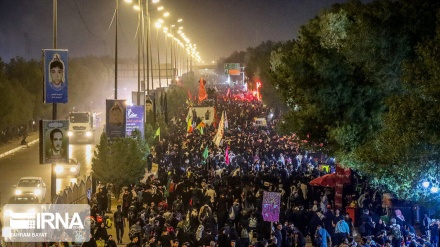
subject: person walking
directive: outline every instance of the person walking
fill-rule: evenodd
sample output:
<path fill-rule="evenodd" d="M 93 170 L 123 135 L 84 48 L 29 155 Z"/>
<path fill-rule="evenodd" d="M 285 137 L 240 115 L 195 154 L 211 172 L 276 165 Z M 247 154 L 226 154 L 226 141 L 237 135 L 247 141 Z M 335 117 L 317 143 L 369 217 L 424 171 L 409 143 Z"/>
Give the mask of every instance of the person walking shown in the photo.
<path fill-rule="evenodd" d="M 125 224 L 124 215 L 122 211 L 122 206 L 120 205 L 117 206 L 117 211 L 114 213 L 113 218 L 114 216 L 114 221 L 116 232 L 116 238 L 118 242 L 118 244 L 122 244 L 122 241 L 124 233 Z"/>
<path fill-rule="evenodd" d="M 318 247 L 323 247 L 332 246 L 332 242 L 330 234 L 329 234 L 325 228 L 324 228 L 319 224 L 315 233 L 315 246 Z M 329 243 L 328 245 L 327 243 L 327 239 Z"/>

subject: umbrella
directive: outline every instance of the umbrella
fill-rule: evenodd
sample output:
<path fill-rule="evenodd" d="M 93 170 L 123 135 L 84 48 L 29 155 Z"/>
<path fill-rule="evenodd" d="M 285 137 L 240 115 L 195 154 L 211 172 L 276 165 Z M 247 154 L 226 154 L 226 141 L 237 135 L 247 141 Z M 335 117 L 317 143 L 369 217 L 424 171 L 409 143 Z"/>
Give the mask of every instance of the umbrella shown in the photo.
<path fill-rule="evenodd" d="M 334 187 L 336 184 L 337 179 L 335 173 L 330 173 L 332 174 L 327 174 L 312 180 L 309 184 L 313 186 L 317 186 Z"/>

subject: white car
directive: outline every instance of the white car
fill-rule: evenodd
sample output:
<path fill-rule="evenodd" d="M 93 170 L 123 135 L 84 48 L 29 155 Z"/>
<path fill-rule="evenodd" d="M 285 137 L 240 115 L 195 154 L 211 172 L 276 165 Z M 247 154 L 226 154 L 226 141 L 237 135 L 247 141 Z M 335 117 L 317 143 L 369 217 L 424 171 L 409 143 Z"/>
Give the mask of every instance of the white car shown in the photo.
<path fill-rule="evenodd" d="M 15 189 L 15 195 L 33 195 L 37 197 L 39 201 L 40 202 L 44 203 L 46 194 L 46 185 L 41 177 L 23 177 L 19 179 L 18 184 L 14 185 Z"/>
<path fill-rule="evenodd" d="M 63 177 L 67 177 L 74 178 L 78 176 L 80 171 L 80 164 L 76 159 L 72 158 L 70 158 L 69 161 L 69 163 L 56 163 L 55 167 L 55 171 L 56 177 L 60 178 Z"/>

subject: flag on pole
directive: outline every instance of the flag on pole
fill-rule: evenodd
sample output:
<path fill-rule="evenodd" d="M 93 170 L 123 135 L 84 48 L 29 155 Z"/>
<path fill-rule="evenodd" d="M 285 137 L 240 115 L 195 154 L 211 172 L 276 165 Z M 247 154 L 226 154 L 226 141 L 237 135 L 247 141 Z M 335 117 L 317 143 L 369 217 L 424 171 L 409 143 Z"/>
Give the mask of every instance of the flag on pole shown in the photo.
<path fill-rule="evenodd" d="M 187 131 L 188 133 L 192 132 L 192 116 L 188 115 L 187 120 Z"/>
<path fill-rule="evenodd" d="M 224 113 L 223 111 L 222 115 L 217 132 L 213 140 L 213 141 L 218 148 L 220 145 L 220 143 L 223 137 L 224 131 Z"/>
<path fill-rule="evenodd" d="M 202 120 L 197 126 L 197 128 L 202 128 L 206 126 L 206 125 Z"/>
<path fill-rule="evenodd" d="M 229 148 L 227 145 L 225 153 L 225 162 L 228 166 L 230 164 L 229 151 L 228 152 Z"/>
<path fill-rule="evenodd" d="M 158 136 L 160 137 L 160 127 L 159 127 L 156 132 L 155 135 L 155 137 Z"/>
<path fill-rule="evenodd" d="M 202 120 L 197 126 L 196 129 L 198 129 L 202 135 L 204 134 L 203 129 L 206 125 Z"/>
<path fill-rule="evenodd" d="M 207 99 L 208 96 L 206 90 L 205 86 L 206 84 L 206 80 L 203 79 L 203 77 L 200 77 L 199 84 L 199 96 L 198 94 L 199 103 L 206 99 Z"/>
<path fill-rule="evenodd" d="M 224 112 L 224 127 L 226 131 L 228 128 L 228 120 L 226 112 Z"/>
<path fill-rule="evenodd" d="M 206 160 L 209 154 L 208 150 L 208 146 L 207 145 L 202 155 L 202 157 Z"/>

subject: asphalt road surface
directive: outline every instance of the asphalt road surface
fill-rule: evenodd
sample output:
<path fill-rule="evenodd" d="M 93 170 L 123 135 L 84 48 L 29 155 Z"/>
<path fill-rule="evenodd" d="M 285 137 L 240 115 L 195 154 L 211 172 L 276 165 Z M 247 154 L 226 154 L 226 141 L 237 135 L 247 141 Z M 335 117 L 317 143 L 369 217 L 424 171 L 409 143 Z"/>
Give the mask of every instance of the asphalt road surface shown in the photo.
<path fill-rule="evenodd" d="M 47 186 L 45 203 L 50 203 L 51 173 L 51 165 L 39 165 L 39 147 L 38 142 L 31 142 L 31 145 L 9 153 L 0 157 L 0 205 L 2 206 L 7 203 L 9 199 L 14 193 L 14 184 L 16 184 L 21 177 L 32 176 L 42 177 Z M 90 175 L 92 158 L 94 155 L 95 144 L 77 144 L 69 146 L 69 157 L 73 157 L 77 159 L 80 164 L 80 175 L 76 178 L 57 178 L 56 183 L 56 191 L 58 192 L 64 189 L 68 186 L 89 174 Z M 101 132 L 97 131 L 96 132 L 95 140 L 99 141 L 99 136 Z"/>

